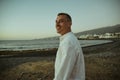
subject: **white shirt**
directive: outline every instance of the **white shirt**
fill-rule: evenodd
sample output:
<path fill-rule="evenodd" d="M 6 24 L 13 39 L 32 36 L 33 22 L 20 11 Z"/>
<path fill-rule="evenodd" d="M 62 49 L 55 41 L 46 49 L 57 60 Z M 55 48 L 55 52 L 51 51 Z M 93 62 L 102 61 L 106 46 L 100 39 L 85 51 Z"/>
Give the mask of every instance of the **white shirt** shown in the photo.
<path fill-rule="evenodd" d="M 80 44 L 77 39 L 72 32 L 70 32 L 60 37 L 60 44 L 57 52 L 55 64 L 55 75 L 54 80 L 85 80 L 85 73 L 84 58 L 83 54 Z"/>

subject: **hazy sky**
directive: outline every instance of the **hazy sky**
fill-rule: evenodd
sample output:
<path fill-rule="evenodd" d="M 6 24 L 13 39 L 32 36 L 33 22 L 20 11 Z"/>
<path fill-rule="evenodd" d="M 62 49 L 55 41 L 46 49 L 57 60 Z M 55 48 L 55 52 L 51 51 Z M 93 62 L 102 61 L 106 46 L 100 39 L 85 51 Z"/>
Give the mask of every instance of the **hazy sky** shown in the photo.
<path fill-rule="evenodd" d="M 55 25 L 55 21 L 57 13 L 61 12 L 65 12 L 70 14 L 72 17 L 73 21 L 72 30 L 74 33 L 102 27 L 116 25 L 116 24 L 120 24 L 120 0 L 0 0 L 0 40 L 10 39 L 37 39 L 45 37 L 57 36 L 60 35 L 56 33 Z"/>

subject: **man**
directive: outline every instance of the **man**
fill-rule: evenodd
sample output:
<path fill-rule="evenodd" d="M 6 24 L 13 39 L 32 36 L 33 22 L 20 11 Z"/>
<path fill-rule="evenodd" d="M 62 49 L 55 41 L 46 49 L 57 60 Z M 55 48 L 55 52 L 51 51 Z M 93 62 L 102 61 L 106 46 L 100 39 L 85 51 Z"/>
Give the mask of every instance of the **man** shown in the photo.
<path fill-rule="evenodd" d="M 72 21 L 71 16 L 66 13 L 60 13 L 57 15 L 56 22 L 56 27 L 57 33 L 59 33 L 61 35 L 60 40 L 60 44 L 57 52 L 55 64 L 55 75 L 54 80 L 85 80 L 85 73 L 84 58 L 82 50 L 79 42 L 75 36 L 71 31 L 71 29 Z"/>

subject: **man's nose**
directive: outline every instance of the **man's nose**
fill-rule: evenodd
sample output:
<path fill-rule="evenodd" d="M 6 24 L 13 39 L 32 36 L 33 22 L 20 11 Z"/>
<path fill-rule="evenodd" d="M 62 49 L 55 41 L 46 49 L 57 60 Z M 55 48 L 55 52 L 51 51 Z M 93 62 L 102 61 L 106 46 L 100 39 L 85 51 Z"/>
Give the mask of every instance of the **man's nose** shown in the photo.
<path fill-rule="evenodd" d="M 56 22 L 56 26 L 58 26 L 60 22 Z"/>
<path fill-rule="evenodd" d="M 59 24 L 58 20 L 57 22 L 56 20 L 56 24 Z"/>

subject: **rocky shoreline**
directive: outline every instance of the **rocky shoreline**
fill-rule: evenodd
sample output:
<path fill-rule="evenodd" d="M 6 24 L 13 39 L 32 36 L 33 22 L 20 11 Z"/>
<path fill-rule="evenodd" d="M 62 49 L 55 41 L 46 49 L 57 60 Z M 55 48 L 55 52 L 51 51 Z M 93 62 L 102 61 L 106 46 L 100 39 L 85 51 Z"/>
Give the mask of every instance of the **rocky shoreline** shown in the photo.
<path fill-rule="evenodd" d="M 8 57 L 6 58 L 13 57 L 31 57 L 36 56 L 34 57 L 41 56 L 55 56 L 57 51 L 57 48 L 53 48 L 51 49 L 43 49 L 29 50 L 20 50 L 16 51 L 12 50 L 0 51 L 0 58 L 5 58 Z M 97 45 L 88 46 L 86 47 L 82 47 L 84 52 L 84 54 L 89 54 L 91 52 L 95 53 L 93 52 L 97 50 L 98 50 L 98 53 L 101 49 L 103 51 L 104 50 L 108 50 L 108 48 L 112 48 L 117 45 L 114 45 L 120 42 L 118 41 L 112 41 L 114 42 L 105 43 Z"/>
<path fill-rule="evenodd" d="M 54 76 L 54 65 L 55 57 L 57 49 L 55 48 L 56 49 L 40 50 L 36 50 L 18 51 L 0 51 L 0 57 L 1 55 L 0 62 L 0 80 L 52 80 Z M 116 41 L 115 41 L 108 43 L 97 45 L 85 47 L 83 47 L 83 50 L 85 58 L 86 76 L 86 80 L 119 80 L 120 78 L 119 74 L 120 72 L 120 68 L 119 70 L 120 65 L 119 60 L 120 62 L 120 41 L 118 40 Z"/>

